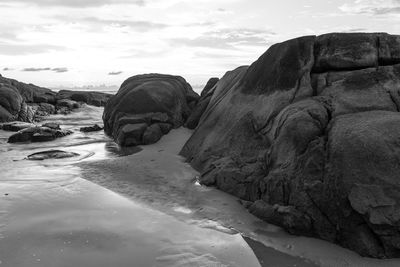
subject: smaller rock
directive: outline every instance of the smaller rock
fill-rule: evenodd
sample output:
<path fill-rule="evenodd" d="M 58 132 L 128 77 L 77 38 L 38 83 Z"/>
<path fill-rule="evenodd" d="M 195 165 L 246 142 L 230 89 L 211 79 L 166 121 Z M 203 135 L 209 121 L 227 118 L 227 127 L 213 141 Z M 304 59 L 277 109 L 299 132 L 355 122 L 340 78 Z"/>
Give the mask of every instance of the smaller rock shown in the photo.
<path fill-rule="evenodd" d="M 211 78 L 210 78 L 207 83 L 203 89 L 201 93 L 201 97 L 203 97 L 207 95 L 219 81 L 219 78 L 215 77 Z"/>
<path fill-rule="evenodd" d="M 134 146 L 138 145 L 142 143 L 142 138 L 144 133 L 147 128 L 147 124 L 145 123 L 140 123 L 138 124 L 128 124 L 123 127 L 120 130 L 117 137 L 117 143 L 122 146 Z"/>
<path fill-rule="evenodd" d="M 57 138 L 63 137 L 73 133 L 71 132 L 73 131 L 65 130 L 57 130 L 46 127 L 40 127 L 36 126 L 38 127 L 32 127 L 21 130 L 9 137 L 8 141 L 9 143 L 30 142 L 38 142 L 51 141 Z"/>
<path fill-rule="evenodd" d="M 73 109 L 79 108 L 80 106 L 81 105 L 77 102 L 69 99 L 61 99 L 57 101 L 57 106 L 62 107 L 67 107 L 67 108 L 72 110 Z"/>
<path fill-rule="evenodd" d="M 37 160 L 56 159 L 68 158 L 78 156 L 80 155 L 78 153 L 61 151 L 62 150 L 47 150 L 49 151 L 44 151 L 32 154 L 27 157 L 28 160 Z"/>
<path fill-rule="evenodd" d="M 5 123 L 1 125 L 0 124 L 0 129 L 5 130 L 3 131 L 8 131 L 17 132 L 24 129 L 32 127 L 35 127 L 35 124 L 31 123 L 22 122 L 18 121 L 14 121 L 14 122 Z"/>
<path fill-rule="evenodd" d="M 57 130 L 60 130 L 61 129 L 59 124 L 58 123 L 50 122 L 48 123 L 46 123 L 41 126 L 44 127 L 45 127 Z"/>
<path fill-rule="evenodd" d="M 99 131 L 103 130 L 103 127 L 101 127 L 97 124 L 94 124 L 96 125 L 85 127 L 81 127 L 80 130 L 82 132 L 90 132 Z"/>
<path fill-rule="evenodd" d="M 157 124 L 153 124 L 147 128 L 143 135 L 143 142 L 145 145 L 152 144 L 153 144 L 160 140 L 163 134 L 161 129 L 159 125 Z"/>
<path fill-rule="evenodd" d="M 158 123 L 159 126 L 161 130 L 164 135 L 169 133 L 173 127 L 171 124 L 167 123 Z"/>
<path fill-rule="evenodd" d="M 30 141 L 33 142 L 43 142 L 52 141 L 56 139 L 57 137 L 51 132 L 40 132 L 38 133 L 34 133 L 32 136 Z"/>
<path fill-rule="evenodd" d="M 36 110 L 36 114 L 40 116 L 47 116 L 51 114 L 55 114 L 56 113 L 56 109 L 54 105 L 47 103 L 40 103 L 37 108 Z"/>

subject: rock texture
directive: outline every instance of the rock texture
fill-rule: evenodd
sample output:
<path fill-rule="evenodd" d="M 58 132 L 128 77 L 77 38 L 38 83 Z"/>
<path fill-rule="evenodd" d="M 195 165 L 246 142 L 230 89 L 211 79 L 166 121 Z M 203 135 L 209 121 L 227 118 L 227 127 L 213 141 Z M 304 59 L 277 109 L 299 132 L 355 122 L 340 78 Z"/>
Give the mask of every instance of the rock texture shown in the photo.
<path fill-rule="evenodd" d="M 247 205 L 252 213 L 267 221 L 280 225 L 292 233 L 319 237 L 351 249 L 364 256 L 383 258 L 388 257 L 400 257 L 400 82 L 400 37 L 381 33 L 336 33 L 319 36 L 306 36 L 274 45 L 249 67 L 242 67 L 228 73 L 217 83 L 207 107 L 195 131 L 181 152 L 194 167 L 202 172 L 201 182 L 212 185 L 252 203 Z"/>
<path fill-rule="evenodd" d="M 199 99 L 191 113 L 185 124 L 186 127 L 190 129 L 195 129 L 197 126 L 199 122 L 202 115 L 206 109 L 210 101 L 215 88 L 219 80 L 219 78 L 211 78 L 207 83 L 203 90 L 202 90 L 200 99 Z"/>
<path fill-rule="evenodd" d="M 110 99 L 105 107 L 103 117 L 104 125 L 104 129 L 107 134 L 115 139 L 117 143 L 123 146 L 133 146 L 143 144 L 149 144 L 157 142 L 163 134 L 167 133 L 173 128 L 181 127 L 189 116 L 191 111 L 190 106 L 198 100 L 199 96 L 193 91 L 191 87 L 182 77 L 162 74 L 145 74 L 132 77 L 123 82 L 117 94 Z"/>

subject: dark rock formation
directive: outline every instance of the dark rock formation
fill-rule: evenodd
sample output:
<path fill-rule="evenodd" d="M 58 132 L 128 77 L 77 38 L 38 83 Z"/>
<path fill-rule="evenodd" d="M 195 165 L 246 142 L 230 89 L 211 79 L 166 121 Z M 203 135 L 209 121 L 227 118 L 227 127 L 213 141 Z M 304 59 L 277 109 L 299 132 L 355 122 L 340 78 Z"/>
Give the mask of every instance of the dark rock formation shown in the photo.
<path fill-rule="evenodd" d="M 81 102 L 85 103 L 89 105 L 98 106 L 105 106 L 107 102 L 112 95 L 112 94 L 98 92 L 90 91 L 76 91 L 66 90 L 62 90 L 57 93 L 56 99 L 69 99 L 77 102 Z"/>
<path fill-rule="evenodd" d="M 104 106 L 108 100 L 113 95 L 105 93 L 88 91 L 74 91 L 62 90 L 58 93 L 46 88 L 36 86 L 32 84 L 26 84 L 0 75 L 0 122 L 4 122 L 17 120 L 21 121 L 30 122 L 34 120 L 40 120 L 42 116 L 47 116 L 51 114 L 68 114 L 74 109 L 79 107 L 81 103 L 97 106 Z"/>
<path fill-rule="evenodd" d="M 186 122 L 185 125 L 187 128 L 192 129 L 196 128 L 199 122 L 202 115 L 206 109 L 210 101 L 215 88 L 219 80 L 219 78 L 211 78 L 207 83 L 205 87 L 201 93 L 201 96 Z"/>
<path fill-rule="evenodd" d="M 168 132 L 172 127 L 176 128 L 182 126 L 190 113 L 189 103 L 195 102 L 199 97 L 192 89 L 190 85 L 181 77 L 177 76 L 158 74 L 146 74 L 134 76 L 126 80 L 121 86 L 117 94 L 109 100 L 104 110 L 103 118 L 105 132 L 116 140 L 118 144 L 125 146 L 132 146 L 142 144 L 150 144 L 158 141 L 162 135 Z"/>
<path fill-rule="evenodd" d="M 41 160 L 54 159 L 58 159 L 69 158 L 79 156 L 79 154 L 78 153 L 62 151 L 63 150 L 47 150 L 49 151 L 44 151 L 32 154 L 27 157 L 28 160 Z"/>
<path fill-rule="evenodd" d="M 27 103 L 46 103 L 55 104 L 56 100 L 56 93 L 49 89 L 37 86 L 32 84 L 27 84 L 13 79 L 2 77 L 0 74 L 0 83 L 7 85 L 16 89 L 22 97 Z"/>
<path fill-rule="evenodd" d="M 42 127 L 36 126 L 37 127 L 32 127 L 24 129 L 9 137 L 8 141 L 9 143 L 32 142 L 43 142 L 55 140 L 57 138 L 63 137 L 72 134 L 72 132 L 68 130 L 59 130 L 46 127 Z"/>
<path fill-rule="evenodd" d="M 103 130 L 103 127 L 101 127 L 97 124 L 96 124 L 92 126 L 82 127 L 80 129 L 81 132 L 92 132 L 99 131 Z"/>
<path fill-rule="evenodd" d="M 251 212 L 267 221 L 280 225 L 292 233 L 319 237 L 356 251 L 364 256 L 379 257 L 400 257 L 400 146 L 400 37 L 381 33 L 371 34 L 357 33 L 353 34 L 337 33 L 318 36 L 308 36 L 287 41 L 273 46 L 249 67 L 242 67 L 228 73 L 217 83 L 208 105 L 195 131 L 181 152 L 194 167 L 202 172 L 201 181 L 208 185 L 213 185 L 254 204 L 248 205 Z"/>
<path fill-rule="evenodd" d="M 0 82 L 0 122 L 5 122 L 18 120 L 28 122 L 32 122 L 34 117 L 34 113 L 32 109 L 27 105 L 25 101 L 20 94 L 17 89 L 10 85 L 5 84 Z"/>

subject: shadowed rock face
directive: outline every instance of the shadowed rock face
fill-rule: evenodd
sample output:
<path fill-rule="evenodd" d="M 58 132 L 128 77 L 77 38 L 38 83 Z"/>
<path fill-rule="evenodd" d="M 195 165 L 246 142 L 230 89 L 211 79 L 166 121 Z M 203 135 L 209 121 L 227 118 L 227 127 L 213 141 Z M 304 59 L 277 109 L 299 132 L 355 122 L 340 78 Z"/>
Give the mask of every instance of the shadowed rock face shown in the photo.
<path fill-rule="evenodd" d="M 381 33 L 334 34 L 302 37 L 272 46 L 268 51 L 249 67 L 242 67 L 227 73 L 216 85 L 209 103 L 194 133 L 185 145 L 181 152 L 194 167 L 202 172 L 201 181 L 207 185 L 213 185 L 252 203 L 249 207 L 250 211 L 264 220 L 280 225 L 292 233 L 319 237 L 356 251 L 364 256 L 379 257 L 400 257 L 400 155 L 400 37 Z"/>
<path fill-rule="evenodd" d="M 197 102 L 185 124 L 185 127 L 192 129 L 196 128 L 199 122 L 202 115 L 206 109 L 210 101 L 216 85 L 218 83 L 219 79 L 220 78 L 211 78 L 207 83 L 203 90 L 202 90 L 200 99 Z"/>
<path fill-rule="evenodd" d="M 117 94 L 109 100 L 104 110 L 103 119 L 105 132 L 116 140 L 118 144 L 125 146 L 130 146 L 155 143 L 166 133 L 172 128 L 181 127 L 190 114 L 189 103 L 195 102 L 199 97 L 192 89 L 190 85 L 181 77 L 161 74 L 146 74 L 134 76 L 126 80 L 121 86 Z"/>

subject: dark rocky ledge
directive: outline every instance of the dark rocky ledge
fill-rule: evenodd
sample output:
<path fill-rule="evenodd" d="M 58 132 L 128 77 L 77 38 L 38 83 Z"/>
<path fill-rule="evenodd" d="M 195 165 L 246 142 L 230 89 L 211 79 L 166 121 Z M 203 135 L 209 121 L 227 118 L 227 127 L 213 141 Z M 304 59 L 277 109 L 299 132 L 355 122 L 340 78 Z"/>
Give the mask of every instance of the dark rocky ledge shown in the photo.
<path fill-rule="evenodd" d="M 50 114 L 66 114 L 70 112 L 74 109 L 80 107 L 82 103 L 97 106 L 104 106 L 108 100 L 113 95 L 105 93 L 86 91 L 71 91 L 63 90 L 59 92 L 55 92 L 49 89 L 17 81 L 17 80 L 6 78 L 0 75 L 0 122 L 19 121 L 28 122 L 32 122 Z"/>
<path fill-rule="evenodd" d="M 202 172 L 201 180 L 203 184 L 215 186 L 240 198 L 247 201 L 250 212 L 267 221 L 281 226 L 294 234 L 318 237 L 351 249 L 364 256 L 383 258 L 400 257 L 400 80 L 400 37 L 381 33 L 335 33 L 319 36 L 306 36 L 274 45 L 249 67 L 241 67 L 225 74 L 212 91 L 212 95 L 194 133 L 180 152 L 198 170 Z"/>

